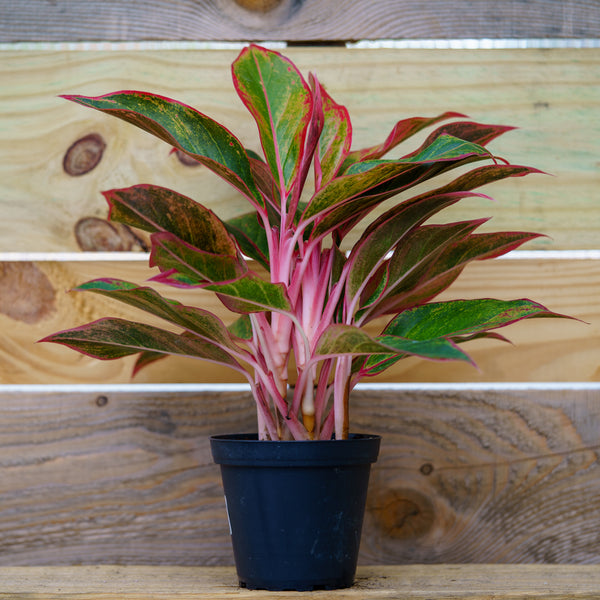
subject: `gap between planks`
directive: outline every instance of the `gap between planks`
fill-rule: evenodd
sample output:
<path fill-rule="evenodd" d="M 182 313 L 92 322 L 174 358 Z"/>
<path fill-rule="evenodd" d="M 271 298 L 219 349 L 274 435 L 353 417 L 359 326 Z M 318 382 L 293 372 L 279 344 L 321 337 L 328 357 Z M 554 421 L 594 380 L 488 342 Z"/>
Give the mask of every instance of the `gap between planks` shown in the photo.
<path fill-rule="evenodd" d="M 346 49 L 416 49 L 453 50 L 549 49 L 573 49 L 600 48 L 600 39 L 596 38 L 508 38 L 502 39 L 480 38 L 460 38 L 458 39 L 388 39 L 349 41 L 344 44 Z M 133 51 L 156 50 L 238 50 L 247 46 L 250 42 L 236 41 L 148 41 L 131 42 L 89 41 L 65 42 L 8 42 L 0 43 L 0 51 Z M 288 47 L 287 41 L 266 41 L 254 42 L 271 49 L 280 50 Z"/>
<path fill-rule="evenodd" d="M 149 258 L 149 253 L 141 252 L 128 252 L 0 252 L 0 262 L 114 262 L 146 262 Z M 584 249 L 580 250 L 517 250 L 505 255 L 498 257 L 494 260 L 529 260 L 536 259 L 559 260 L 600 260 L 600 249 Z"/>
<path fill-rule="evenodd" d="M 250 392 L 249 385 L 242 383 L 119 383 L 115 384 L 0 384 L 0 394 L 13 393 L 62 393 L 66 392 L 79 393 L 146 393 L 150 392 L 169 393 L 203 393 Z M 498 392 L 507 391 L 600 391 L 600 382 L 583 382 L 498 382 L 464 383 L 458 382 L 428 383 L 360 383 L 353 389 L 357 392 L 368 391 L 415 392 L 460 392 L 464 391 L 477 392 L 494 391 Z"/>

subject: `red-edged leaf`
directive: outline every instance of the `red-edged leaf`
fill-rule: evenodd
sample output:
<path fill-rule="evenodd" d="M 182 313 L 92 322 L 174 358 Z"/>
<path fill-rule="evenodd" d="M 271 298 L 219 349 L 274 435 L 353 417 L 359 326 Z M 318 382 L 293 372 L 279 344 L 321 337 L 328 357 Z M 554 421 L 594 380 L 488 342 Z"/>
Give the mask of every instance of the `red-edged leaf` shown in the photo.
<path fill-rule="evenodd" d="M 248 157 L 242 145 L 234 135 L 217 122 L 189 106 L 165 97 L 139 91 L 127 90 L 95 97 L 89 97 L 78 95 L 63 95 L 62 97 L 80 104 L 119 118 L 133 124 L 163 140 L 197 160 L 226 180 L 249 199 L 258 205 L 262 205 L 263 201 L 252 177 Z"/>
<path fill-rule="evenodd" d="M 104 278 L 87 282 L 74 289 L 78 291 L 88 291 L 109 297 L 159 317 L 184 329 L 197 337 L 201 337 L 222 347 L 234 350 L 239 350 L 232 340 L 228 330 L 220 319 L 208 311 L 197 307 L 184 305 L 174 300 L 165 298 L 152 288 L 113 278 Z"/>
<path fill-rule="evenodd" d="M 418 195 L 395 206 L 376 220 L 366 229 L 361 238 L 354 246 L 349 260 L 355 260 L 357 266 L 352 269 L 358 269 L 365 279 L 373 267 L 376 257 L 379 261 L 391 248 L 384 250 L 394 238 L 394 234 L 399 239 L 403 229 L 396 229 L 396 218 L 403 222 L 406 214 L 414 214 L 414 209 L 423 209 L 423 215 L 427 215 L 430 207 L 435 210 L 435 206 L 440 203 L 438 210 L 447 207 L 446 200 L 451 204 L 462 198 L 475 195 L 487 198 L 487 196 L 469 191 L 485 184 L 509 177 L 520 177 L 532 173 L 541 173 L 538 169 L 517 165 L 498 165 L 494 164 L 476 168 L 460 176 L 453 181 L 437 189 Z M 381 275 L 366 285 L 372 291 L 365 296 L 370 297 L 376 287 L 380 287 L 384 282 Z M 360 276 L 357 271 L 353 276 L 354 282 L 350 284 L 349 291 L 354 293 L 360 284 Z M 391 236 L 385 241 L 388 231 Z"/>
<path fill-rule="evenodd" d="M 240 279 L 247 271 L 247 265 L 238 255 L 220 254 L 205 251 L 184 242 L 173 234 L 166 232 L 161 232 L 151 235 L 152 248 L 149 266 L 158 266 L 162 273 L 169 273 L 174 270 L 179 275 L 184 276 L 178 280 L 182 282 L 188 281 L 187 285 L 199 285 Z M 167 278 L 161 278 L 161 282 L 168 283 Z"/>
<path fill-rule="evenodd" d="M 264 280 L 250 270 L 243 278 L 228 283 L 206 286 L 206 289 L 216 292 L 218 296 L 225 306 L 234 312 L 245 314 L 246 313 L 269 311 L 291 312 L 291 305 L 284 285 L 279 283 L 272 283 Z"/>
<path fill-rule="evenodd" d="M 459 335 L 451 336 L 451 340 L 456 343 L 462 343 L 478 339 L 492 339 L 503 342 L 508 343 L 512 343 L 506 337 L 502 335 L 495 332 L 490 332 L 486 331 L 467 335 Z"/>
<path fill-rule="evenodd" d="M 111 360 L 134 354 L 147 352 L 176 355 L 203 359 L 240 369 L 240 365 L 225 351 L 215 344 L 202 339 L 186 336 L 149 325 L 115 318 L 105 318 L 79 327 L 52 334 L 40 341 L 59 343 L 91 357 L 103 360 Z"/>
<path fill-rule="evenodd" d="M 389 354 L 392 349 L 376 340 L 363 330 L 355 326 L 338 324 L 332 324 L 320 335 L 314 350 L 314 356 L 321 358 L 327 356 L 331 357 L 346 354 L 354 355 L 369 354 Z"/>
<path fill-rule="evenodd" d="M 477 167 L 461 175 L 451 182 L 436 190 L 435 193 L 446 193 L 458 191 L 463 191 L 475 189 L 484 185 L 510 177 L 520 177 L 535 173 L 542 174 L 543 172 L 535 168 L 519 165 L 493 164 Z"/>
<path fill-rule="evenodd" d="M 267 236 L 261 221 L 259 221 L 258 213 L 248 213 L 233 218 L 226 222 L 225 225 L 228 231 L 236 240 L 242 253 L 258 262 L 270 272 L 269 252 Z"/>
<path fill-rule="evenodd" d="M 315 86 L 315 78 L 311 73 L 309 77 L 312 93 L 312 111 L 304 150 L 302 158 L 299 179 L 299 185 L 296 186 L 292 206 L 289 212 L 294 215 L 297 208 L 302 190 L 313 160 L 324 125 L 324 117 L 320 87 Z"/>
<path fill-rule="evenodd" d="M 342 166 L 350 151 L 352 136 L 352 127 L 349 114 L 346 108 L 334 101 L 317 79 L 313 76 L 312 81 L 315 92 L 315 98 L 319 100 L 323 115 L 323 126 L 318 144 L 316 160 L 314 164 L 315 172 L 315 189 L 319 189 L 333 179 Z"/>
<path fill-rule="evenodd" d="M 140 371 L 146 367 L 158 361 L 167 357 L 169 355 L 147 351 L 146 351 L 139 354 L 132 371 L 132 377 L 135 377 L 138 373 Z"/>
<path fill-rule="evenodd" d="M 432 118 L 417 117 L 409 118 L 398 121 L 384 142 L 374 146 L 354 151 L 350 153 L 345 164 L 346 168 L 356 162 L 361 162 L 365 160 L 377 159 L 382 157 L 392 149 L 407 139 L 423 129 L 443 120 L 454 118 L 461 118 L 467 116 L 463 114 L 455 112 L 446 112 L 442 114 Z"/>
<path fill-rule="evenodd" d="M 452 339 L 439 338 L 423 340 L 408 339 L 390 335 L 383 335 L 376 338 L 386 345 L 396 348 L 397 353 L 385 356 L 375 355 L 366 358 L 360 368 L 360 377 L 373 376 L 382 372 L 400 360 L 412 356 L 434 361 L 463 361 L 474 365 L 472 360 Z"/>
<path fill-rule="evenodd" d="M 279 194 L 276 182 L 274 180 L 268 165 L 261 159 L 250 156 L 250 163 L 252 175 L 260 192 L 266 201 L 265 209 L 270 210 L 272 214 L 276 213 L 278 218 L 280 209 Z M 279 222 L 276 218 L 273 223 Z"/>
<path fill-rule="evenodd" d="M 375 312 L 379 315 L 385 313 L 383 308 L 401 293 L 400 290 L 415 290 L 424 281 L 429 281 L 429 274 L 446 250 L 470 234 L 486 220 L 478 220 L 436 225 L 426 225 L 413 229 L 404 239 L 402 244 L 396 247 L 390 259 L 385 262 L 385 269 L 381 269 L 374 275 L 382 280 L 383 285 L 376 281 L 366 287 L 361 300 L 362 309 L 357 316 L 363 317 L 364 309 L 368 310 L 370 319 Z M 372 294 L 373 287 L 376 293 L 367 297 L 368 292 Z"/>
<path fill-rule="evenodd" d="M 484 124 L 468 121 L 460 121 L 442 125 L 429 135 L 422 145 L 422 148 L 430 145 L 435 139 L 441 135 L 449 135 L 474 143 L 484 146 L 504 133 L 515 129 L 515 127 L 508 126 Z M 418 149 L 415 153 L 419 153 Z"/>
<path fill-rule="evenodd" d="M 453 342 L 445 339 L 421 340 L 407 338 L 391 335 L 384 335 L 373 338 L 360 328 L 347 325 L 335 324 L 327 328 L 319 338 L 314 353 L 315 358 L 332 357 L 344 355 L 368 355 L 365 363 L 365 370 L 379 372 L 403 356 L 410 355 L 439 360 L 464 360 L 470 362 L 470 358 Z"/>
<path fill-rule="evenodd" d="M 304 220 L 320 218 L 313 231 L 313 236 L 322 235 L 330 229 L 351 218 L 357 213 L 362 214 L 369 210 L 377 203 L 389 198 L 397 193 L 445 170 L 476 160 L 480 160 L 491 157 L 489 152 L 481 146 L 448 136 L 439 136 L 430 147 L 422 149 L 420 154 L 396 161 L 368 161 L 352 165 L 345 175 L 334 179 L 311 199 L 303 215 Z"/>
<path fill-rule="evenodd" d="M 441 360 L 472 360 L 458 348 L 457 344 L 480 338 L 489 338 L 506 341 L 505 337 L 489 330 L 504 327 L 524 319 L 544 317 L 564 317 L 551 311 L 538 303 L 525 299 L 507 301 L 491 299 L 477 299 L 475 300 L 458 300 L 426 304 L 404 311 L 393 319 L 377 339 L 387 345 L 398 344 L 398 350 L 404 348 L 407 341 L 415 342 L 414 351 L 409 353 L 426 359 Z M 361 376 L 372 376 L 380 373 L 402 358 L 409 355 L 408 351 L 404 354 L 384 357 L 374 356 L 362 361 L 360 369 Z"/>
<path fill-rule="evenodd" d="M 252 340 L 254 333 L 252 327 L 252 323 L 248 314 L 242 314 L 239 318 L 234 321 L 228 328 L 228 330 L 232 335 L 241 340 Z"/>
<path fill-rule="evenodd" d="M 410 230 L 419 225 L 441 210 L 457 202 L 462 198 L 475 195 L 471 192 L 456 192 L 447 194 L 423 196 L 397 205 L 382 215 L 368 227 L 353 248 L 348 259 L 352 266 L 348 276 L 348 294 L 351 299 L 370 278 L 389 252 L 393 250 Z"/>
<path fill-rule="evenodd" d="M 385 329 L 385 335 L 394 335 L 417 340 L 425 340 L 439 338 L 452 338 L 478 335 L 493 329 L 501 328 L 524 319 L 540 317 L 561 317 L 540 304 L 527 299 L 510 300 L 509 301 L 485 298 L 470 300 L 456 300 L 426 304 L 404 311 L 394 318 Z"/>
<path fill-rule="evenodd" d="M 289 192 L 299 174 L 305 140 L 312 111 L 312 95 L 308 85 L 293 63 L 279 53 L 254 45 L 250 45 L 242 50 L 232 66 L 234 85 L 242 101 L 251 113 L 257 123 L 264 153 L 274 178 L 282 188 L 282 193 Z"/>
<path fill-rule="evenodd" d="M 226 227 L 212 211 L 191 199 L 172 190 L 154 185 L 142 184 L 127 188 L 110 190 L 102 193 L 110 205 L 109 219 L 151 232 L 168 232 L 189 244 L 205 251 L 220 254 L 236 255 L 236 244 L 227 231 Z"/>
<path fill-rule="evenodd" d="M 370 319 L 376 314 L 387 314 L 400 311 L 413 306 L 427 302 L 451 285 L 470 262 L 474 260 L 483 260 L 495 258 L 513 250 L 526 242 L 536 238 L 539 234 L 516 232 L 494 232 L 496 233 L 473 234 L 445 247 L 425 272 L 415 273 L 414 277 L 404 277 L 396 278 L 397 285 L 389 284 L 389 294 L 386 299 L 381 301 L 374 309 L 369 311 Z M 390 281 L 394 280 L 390 275 Z"/>

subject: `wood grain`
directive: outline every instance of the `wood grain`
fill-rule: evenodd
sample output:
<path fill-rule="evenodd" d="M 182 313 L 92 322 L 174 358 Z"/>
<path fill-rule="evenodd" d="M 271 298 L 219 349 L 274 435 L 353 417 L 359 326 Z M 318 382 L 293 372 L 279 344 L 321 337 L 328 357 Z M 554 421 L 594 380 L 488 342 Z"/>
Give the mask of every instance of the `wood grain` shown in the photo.
<path fill-rule="evenodd" d="M 599 388 L 579 393 L 572 391 L 437 391 L 357 393 L 351 418 L 359 429 L 376 427 L 386 441 L 372 481 L 362 555 L 363 562 L 393 564 L 416 563 L 538 563 L 600 563 L 600 535 L 586 521 L 600 517 L 600 510 L 594 498 L 598 497 L 600 435 Z"/>
<path fill-rule="evenodd" d="M 383 437 L 380 459 L 373 468 L 360 560 L 361 564 L 451 563 L 600 563 L 600 469 L 598 460 L 600 416 L 598 387 L 556 390 L 512 389 L 438 389 L 424 387 L 393 390 L 364 390 L 353 393 L 350 416 L 355 431 L 380 433 Z M 151 565 L 232 565 L 231 547 L 218 469 L 210 458 L 208 435 L 254 429 L 255 412 L 249 394 L 241 392 L 129 391 L 2 391 L 0 404 L 0 565 L 146 564 Z"/>
<path fill-rule="evenodd" d="M 60 93 L 101 94 L 125 88 L 143 89 L 173 97 L 192 105 L 220 121 L 257 151 L 255 127 L 232 88 L 229 66 L 237 50 L 87 51 L 3 51 L 0 71 L 0 252 L 42 251 L 51 252 L 90 248 L 76 236 L 76 227 L 83 219 L 105 219 L 107 208 L 100 191 L 145 182 L 173 188 L 213 208 L 223 220 L 247 210 L 246 204 L 228 185 L 202 167 L 183 165 L 164 143 L 130 125 L 57 98 Z M 314 70 L 336 100 L 347 105 L 354 120 L 354 147 L 371 145 L 384 139 L 397 119 L 417 114 L 435 115 L 450 109 L 462 112 L 479 121 L 512 125 L 520 128 L 494 142 L 491 149 L 515 163 L 532 165 L 553 176 L 536 175 L 501 182 L 482 189 L 497 200 L 467 199 L 446 213 L 450 219 L 492 217 L 487 229 L 529 230 L 547 234 L 529 247 L 545 249 L 597 248 L 600 217 L 597 174 L 600 151 L 600 49 L 440 51 L 434 50 L 350 50 L 339 48 L 290 48 L 285 52 L 305 71 Z M 75 177 L 63 171 L 64 154 L 77 141 L 94 134 L 106 144 L 96 168 Z"/>
<path fill-rule="evenodd" d="M 181 0 L 175 5 L 154 0 L 133 0 L 125 3 L 114 0 L 104 0 L 91 11 L 84 0 L 46 2 L 2 0 L 0 4 L 0 41 L 129 40 L 282 40 L 298 41 L 343 40 L 389 38 L 413 39 L 426 38 L 553 38 L 600 37 L 600 17 L 594 0 L 541 0 L 493 2 L 489 0 L 480 0 L 475 3 L 464 0 L 439 0 L 433 3 L 423 3 L 416 0 L 380 0 L 374 3 L 367 0 L 206 0 L 202 2 Z"/>
<path fill-rule="evenodd" d="M 598 566 L 520 566 L 481 565 L 456 566 L 437 565 L 429 566 L 362 567 L 358 569 L 356 584 L 351 589 L 311 592 L 310 597 L 316 600 L 367 600 L 371 599 L 412 600 L 427 598 L 434 600 L 466 599 L 473 600 L 497 600 L 521 598 L 551 600 L 591 599 L 597 597 Z M 144 600 L 149 597 L 158 599 L 219 600 L 239 598 L 256 598 L 260 592 L 238 589 L 233 568 L 132 567 L 98 566 L 94 567 L 32 567 L 0 568 L 0 578 L 6 583 L 0 591 L 0 598 L 31 600 L 42 598 L 46 600 L 104 600 L 115 598 L 122 600 Z M 269 598 L 290 600 L 298 598 L 298 592 L 269 592 Z"/>
<path fill-rule="evenodd" d="M 489 340 L 473 341 L 463 347 L 474 357 L 478 368 L 466 364 L 430 362 L 412 358 L 401 361 L 375 379 L 380 382 L 547 381 L 600 381 L 600 317 L 597 299 L 600 295 L 600 261 L 518 259 L 473 263 L 440 299 L 488 297 L 507 299 L 531 297 L 559 313 L 570 315 L 580 320 L 535 319 L 516 324 L 502 331 L 515 345 Z M 67 291 L 89 279 L 110 276 L 142 283 L 152 274 L 143 262 L 60 262 L 45 261 L 36 263 L 6 263 L 0 271 L 0 384 L 51 383 L 130 383 L 134 357 L 113 361 L 100 361 L 88 358 L 57 344 L 38 344 L 38 340 L 56 331 L 77 326 L 105 316 L 117 316 L 164 326 L 162 322 L 135 309 L 95 294 Z M 238 374 L 224 367 L 203 361 L 169 357 L 142 370 L 133 381 L 140 383 L 213 382 L 243 381 Z M 227 323 L 232 322 L 232 314 L 225 312 L 213 293 L 191 290 L 178 290 L 156 285 L 164 295 L 216 312 Z M 371 334 L 379 334 L 384 324 L 379 322 L 370 328 Z"/>

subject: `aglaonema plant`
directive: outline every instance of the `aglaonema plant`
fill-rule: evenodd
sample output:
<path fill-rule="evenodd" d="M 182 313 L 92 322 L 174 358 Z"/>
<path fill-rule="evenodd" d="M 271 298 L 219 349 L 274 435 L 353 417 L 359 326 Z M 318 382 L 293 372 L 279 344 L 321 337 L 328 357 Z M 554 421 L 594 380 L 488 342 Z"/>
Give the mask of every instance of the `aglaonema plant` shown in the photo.
<path fill-rule="evenodd" d="M 44 338 L 102 360 L 137 354 L 136 371 L 167 355 L 189 356 L 226 365 L 245 376 L 257 404 L 259 439 L 343 439 L 349 435 L 349 392 L 364 378 L 376 375 L 405 357 L 472 362 L 460 344 L 479 337 L 505 339 L 494 330 L 526 318 L 559 316 L 528 298 L 509 301 L 493 299 L 432 301 L 450 286 L 471 261 L 497 258 L 538 236 L 534 232 L 477 232 L 486 219 L 430 224 L 432 216 L 470 196 L 485 196 L 476 189 L 500 179 L 527 175 L 538 170 L 495 158 L 485 146 L 511 127 L 474 123 L 461 114 L 448 112 L 432 118 L 415 117 L 398 121 L 381 145 L 351 150 L 352 126 L 347 109 L 335 101 L 312 73 L 307 81 L 292 62 L 278 53 L 252 44 L 243 50 L 231 66 L 235 89 L 257 124 L 262 154 L 245 148 L 238 138 L 213 119 L 184 104 L 164 97 L 137 91 L 122 91 L 97 97 L 71 95 L 63 97 L 139 126 L 202 164 L 232 185 L 248 202 L 250 211 L 225 222 L 198 202 L 166 188 L 145 184 L 105 192 L 110 219 L 151 233 L 150 266 L 159 270 L 150 280 L 181 288 L 202 288 L 215 293 L 224 306 L 237 316 L 229 326 L 209 311 L 161 296 L 154 288 L 113 278 L 96 279 L 75 288 L 114 298 L 167 321 L 177 330 L 116 318 L 106 318 Z M 383 158 L 401 143 L 427 127 L 433 130 L 421 145 L 397 158 Z M 415 187 L 465 165 L 476 165 L 418 193 L 410 192 Z M 382 323 L 380 335 L 371 335 L 363 328 L 368 324 Z M 347 247 L 350 232 L 357 241 Z M 292 372 L 294 385 L 287 383 Z"/>

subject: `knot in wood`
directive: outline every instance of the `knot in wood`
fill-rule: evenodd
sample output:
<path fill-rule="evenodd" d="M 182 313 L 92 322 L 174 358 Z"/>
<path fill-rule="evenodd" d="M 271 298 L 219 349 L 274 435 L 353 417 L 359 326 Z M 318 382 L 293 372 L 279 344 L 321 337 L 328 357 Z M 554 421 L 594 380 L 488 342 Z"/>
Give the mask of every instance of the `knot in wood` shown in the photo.
<path fill-rule="evenodd" d="M 94 169 L 99 163 L 102 157 L 106 144 L 101 136 L 96 133 L 92 133 L 77 140 L 69 147 L 64 156 L 63 161 L 63 168 L 66 173 L 72 176 L 79 176 L 87 173 Z"/>
<path fill-rule="evenodd" d="M 34 324 L 49 316 L 55 310 L 55 291 L 51 282 L 44 272 L 33 262 L 1 262 L 0 267 L 0 312 L 12 319 L 29 324 Z"/>
<path fill-rule="evenodd" d="M 387 490 L 379 494 L 376 501 L 371 507 L 371 511 L 385 536 L 396 539 L 411 539 L 418 538 L 426 534 L 433 526 L 435 519 L 435 512 L 432 502 L 421 492 L 411 489 Z"/>
<path fill-rule="evenodd" d="M 260 12 L 264 13 L 268 12 L 278 6 L 281 2 L 281 0 L 235 0 L 235 3 L 244 8 L 251 11 L 256 12 Z"/>
<path fill-rule="evenodd" d="M 79 220 L 75 225 L 74 231 L 77 242 L 81 250 L 93 252 L 98 251 L 142 251 L 147 250 L 147 244 L 127 226 L 118 222 L 112 223 L 106 220 L 95 217 L 86 217 Z"/>
<path fill-rule="evenodd" d="M 148 414 L 145 423 L 146 429 L 151 432 L 160 434 L 169 435 L 175 432 L 177 428 L 177 424 L 172 419 L 170 413 L 166 410 L 151 410 Z"/>
<path fill-rule="evenodd" d="M 108 403 L 108 399 L 106 396 L 102 395 L 101 395 L 96 398 L 95 402 L 98 407 L 103 407 L 107 405 Z"/>
<path fill-rule="evenodd" d="M 430 463 L 425 463 L 419 468 L 420 473 L 426 476 L 428 476 L 433 472 L 434 468 L 432 464 Z"/>

